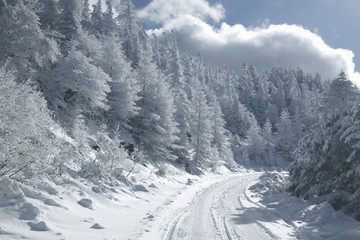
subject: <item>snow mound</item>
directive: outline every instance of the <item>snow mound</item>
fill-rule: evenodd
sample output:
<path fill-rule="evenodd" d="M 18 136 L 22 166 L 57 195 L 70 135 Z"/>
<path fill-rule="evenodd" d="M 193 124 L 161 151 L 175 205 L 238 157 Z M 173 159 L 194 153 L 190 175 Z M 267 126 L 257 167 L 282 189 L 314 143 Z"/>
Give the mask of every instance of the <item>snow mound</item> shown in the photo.
<path fill-rule="evenodd" d="M 79 200 L 81 201 L 76 202 L 83 207 L 93 210 L 92 201 L 92 200 L 85 198 L 83 199 Z"/>
<path fill-rule="evenodd" d="M 20 215 L 19 219 L 22 220 L 34 220 L 40 213 L 40 209 L 34 206 L 33 204 L 29 203 L 24 203 L 22 207 L 19 209 Z"/>
<path fill-rule="evenodd" d="M 140 184 L 139 185 L 135 185 L 133 188 L 134 191 L 149 192 L 149 190 L 144 186 Z"/>
<path fill-rule="evenodd" d="M 97 223 L 93 224 L 90 228 L 95 229 L 104 229 L 104 227 Z"/>
<path fill-rule="evenodd" d="M 187 181 L 186 185 L 193 185 L 194 183 L 192 179 L 188 178 Z"/>
<path fill-rule="evenodd" d="M 11 235 L 12 233 L 6 231 L 0 227 L 0 235 Z"/>
<path fill-rule="evenodd" d="M 157 188 L 157 186 L 153 183 L 152 183 L 147 187 L 153 188 Z"/>
<path fill-rule="evenodd" d="M 284 219 L 286 223 L 297 229 L 294 237 L 297 239 L 352 239 L 359 239 L 360 233 L 360 223 L 352 218 L 339 211 L 335 211 L 330 204 L 326 202 L 316 205 L 310 202 L 307 202 L 282 192 L 282 190 L 286 182 L 286 173 L 264 173 L 257 182 L 249 187 L 246 194 L 250 200 L 267 211 L 275 212 L 279 219 Z"/>
<path fill-rule="evenodd" d="M 30 222 L 26 223 L 30 226 L 30 230 L 35 231 L 46 231 L 50 230 L 47 226 L 45 222 L 43 221 L 36 223 Z"/>
<path fill-rule="evenodd" d="M 23 192 L 21 190 L 18 183 L 7 178 L 5 178 L 0 181 L 0 207 L 6 207 L 10 205 L 14 205 L 25 201 L 25 196 Z"/>
<path fill-rule="evenodd" d="M 286 178 L 283 174 L 275 172 L 268 172 L 270 173 L 265 173 L 259 177 L 259 181 L 253 185 L 249 187 L 249 190 L 253 191 L 255 193 L 259 193 L 266 194 L 272 191 L 280 192 L 284 192 L 283 191 L 285 184 Z"/>
<path fill-rule="evenodd" d="M 94 186 L 91 188 L 93 192 L 97 193 L 101 193 L 102 192 L 101 188 L 97 187 L 98 186 Z"/>
<path fill-rule="evenodd" d="M 60 207 L 60 204 L 55 201 L 56 200 L 50 199 L 45 199 L 44 202 L 44 204 L 51 206 Z"/>

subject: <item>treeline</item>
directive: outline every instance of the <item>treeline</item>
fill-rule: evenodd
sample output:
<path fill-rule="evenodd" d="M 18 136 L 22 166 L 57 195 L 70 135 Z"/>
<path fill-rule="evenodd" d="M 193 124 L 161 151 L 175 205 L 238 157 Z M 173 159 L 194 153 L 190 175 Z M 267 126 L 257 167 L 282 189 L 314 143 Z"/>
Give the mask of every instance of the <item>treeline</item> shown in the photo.
<path fill-rule="evenodd" d="M 230 168 L 236 165 L 261 164 L 269 166 L 276 166 L 291 161 L 291 151 L 297 141 L 317 118 L 316 109 L 319 103 L 319 93 L 324 90 L 318 74 L 314 77 L 299 69 L 295 70 L 282 67 L 272 67 L 260 76 L 253 64 L 243 64 L 238 74 L 226 69 L 204 65 L 201 56 L 193 56 L 185 51 L 179 51 L 174 33 L 165 33 L 161 36 L 148 36 L 141 27 L 133 5 L 130 0 L 121 0 L 116 17 L 109 1 L 104 7 L 100 1 L 90 9 L 88 1 L 63 0 L 11 1 L 1 0 L 1 35 L 2 93 L 1 141 L 3 158 L 0 171 L 2 176 L 20 175 L 26 172 L 33 174 L 39 165 L 43 166 L 44 161 L 59 173 L 70 167 L 100 176 L 109 174 L 135 151 L 145 154 L 147 160 L 155 162 L 179 162 L 189 172 L 225 165 Z M 88 152 L 95 152 L 96 157 L 89 156 Z"/>

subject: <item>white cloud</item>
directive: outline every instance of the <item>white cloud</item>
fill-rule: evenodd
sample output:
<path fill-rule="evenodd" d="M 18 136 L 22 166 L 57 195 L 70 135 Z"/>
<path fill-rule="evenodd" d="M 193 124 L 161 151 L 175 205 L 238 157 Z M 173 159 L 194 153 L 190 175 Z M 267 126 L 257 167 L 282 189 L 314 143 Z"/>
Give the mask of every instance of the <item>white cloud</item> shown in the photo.
<path fill-rule="evenodd" d="M 204 20 L 210 19 L 216 22 L 218 22 L 224 18 L 225 14 L 225 10 L 222 5 L 218 3 L 212 6 L 205 0 L 154 0 L 143 9 L 138 12 L 139 16 L 146 19 L 150 20 L 156 23 L 162 23 L 175 18 L 185 15 L 190 15 L 198 18 Z"/>
<path fill-rule="evenodd" d="M 243 62 L 254 62 L 259 70 L 263 70 L 267 67 L 275 65 L 293 67 L 293 68 L 300 67 L 306 71 L 312 73 L 320 73 L 323 77 L 332 79 L 338 75 L 342 69 L 345 71 L 350 79 L 360 86 L 360 74 L 355 71 L 355 65 L 353 61 L 354 55 L 352 51 L 344 49 L 336 49 L 332 48 L 324 42 L 320 36 L 300 26 L 283 24 L 281 25 L 272 25 L 264 24 L 260 27 L 256 28 L 246 28 L 240 24 L 231 26 L 223 22 L 219 28 L 213 26 L 206 22 L 207 18 L 217 21 L 221 21 L 224 11 L 221 5 L 211 6 L 204 0 L 154 0 L 144 9 L 140 11 L 140 16 L 144 19 L 163 24 L 160 29 L 149 30 L 148 32 L 158 34 L 164 31 L 174 30 L 178 37 L 178 41 L 180 46 L 195 53 L 199 51 L 205 60 L 211 63 L 223 65 L 227 65 L 236 71 L 240 67 Z M 190 4 L 189 7 L 185 3 Z"/>

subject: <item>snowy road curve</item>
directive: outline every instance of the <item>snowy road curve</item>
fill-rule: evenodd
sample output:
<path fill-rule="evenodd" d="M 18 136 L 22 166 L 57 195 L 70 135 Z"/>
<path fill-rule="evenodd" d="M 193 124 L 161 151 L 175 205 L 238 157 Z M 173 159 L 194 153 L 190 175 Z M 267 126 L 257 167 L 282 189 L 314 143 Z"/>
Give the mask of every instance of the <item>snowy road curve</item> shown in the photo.
<path fill-rule="evenodd" d="M 157 218 L 153 221 L 160 221 L 150 230 L 146 230 L 150 233 L 156 231 L 160 233 L 161 239 L 187 239 L 191 240 L 212 239 L 250 239 L 254 240 L 259 239 L 263 240 L 268 239 L 290 239 L 292 234 L 295 230 L 293 226 L 276 216 L 276 212 L 272 212 L 267 209 L 264 211 L 264 207 L 252 201 L 247 194 L 246 190 L 250 183 L 256 180 L 262 174 L 256 173 L 252 173 L 234 177 L 215 184 L 196 194 L 194 198 L 184 207 L 176 209 L 177 201 L 182 201 L 181 196 L 177 196 L 169 202 L 174 206 L 171 212 L 171 206 L 162 208 L 159 210 Z M 142 237 L 149 239 L 153 239 L 146 234 Z M 267 216 L 263 216 L 265 212 Z"/>

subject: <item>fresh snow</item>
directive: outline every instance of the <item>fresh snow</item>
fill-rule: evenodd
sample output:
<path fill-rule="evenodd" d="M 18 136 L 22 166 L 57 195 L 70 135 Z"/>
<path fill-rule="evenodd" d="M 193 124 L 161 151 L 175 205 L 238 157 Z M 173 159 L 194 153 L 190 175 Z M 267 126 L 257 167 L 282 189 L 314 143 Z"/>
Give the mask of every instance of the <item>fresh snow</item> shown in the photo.
<path fill-rule="evenodd" d="M 49 181 L 36 189 L 23 186 L 7 179 L 0 181 L 1 194 L 0 221 L 0 239 L 32 239 L 36 240 L 69 239 L 151 239 L 270 239 L 357 239 L 360 235 L 360 223 L 340 212 L 333 210 L 329 204 L 312 205 L 289 195 L 271 190 L 279 190 L 284 173 L 271 173 L 251 172 L 243 170 L 237 173 L 208 174 L 202 177 L 197 177 L 177 172 L 174 177 L 174 172 L 166 178 L 157 176 L 144 167 L 137 173 L 147 177 L 136 181 L 134 190 L 129 190 L 129 186 L 121 185 L 110 187 L 95 188 L 90 186 L 86 182 L 76 185 L 71 181 L 57 185 Z"/>

